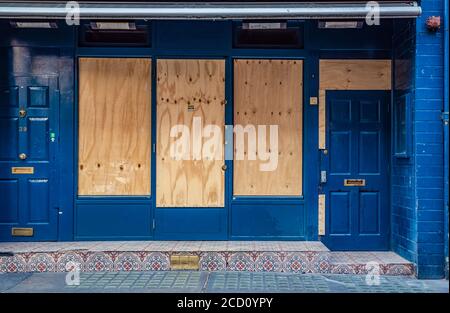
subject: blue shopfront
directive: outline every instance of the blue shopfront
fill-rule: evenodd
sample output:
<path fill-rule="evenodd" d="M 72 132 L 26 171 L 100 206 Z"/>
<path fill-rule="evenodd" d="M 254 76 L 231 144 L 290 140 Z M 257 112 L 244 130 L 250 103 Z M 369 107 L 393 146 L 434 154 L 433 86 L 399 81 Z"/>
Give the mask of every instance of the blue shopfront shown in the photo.
<path fill-rule="evenodd" d="M 440 276 L 444 260 L 445 232 L 444 157 L 443 95 L 443 32 L 425 30 L 418 5 L 398 2 L 396 16 L 381 16 L 380 25 L 367 25 L 362 18 L 284 17 L 203 19 L 138 17 L 122 19 L 112 17 L 82 18 L 79 25 L 68 25 L 64 19 L 40 16 L 23 18 L 2 13 L 0 47 L 0 241 L 148 240 L 320 240 L 332 250 L 392 250 L 422 266 L 428 276 Z M 200 160 L 192 146 L 188 152 L 191 157 L 178 159 L 171 155 L 171 144 L 184 135 L 171 136 L 175 125 L 190 126 L 197 122 L 221 128 L 221 158 Z M 237 141 L 250 142 L 251 133 L 246 127 L 241 138 L 235 130 L 243 125 L 278 126 L 277 168 L 266 172 L 258 170 L 268 159 L 237 159 Z M 443 3 L 429 10 L 427 1 L 422 1 L 422 10 L 428 15 L 442 15 Z M 434 43 L 440 51 L 428 58 L 420 56 Z M 186 140 L 192 145 L 198 139 L 193 126 Z M 242 155 L 262 154 L 246 145 Z M 210 135 L 204 126 L 200 145 L 204 145 Z"/>

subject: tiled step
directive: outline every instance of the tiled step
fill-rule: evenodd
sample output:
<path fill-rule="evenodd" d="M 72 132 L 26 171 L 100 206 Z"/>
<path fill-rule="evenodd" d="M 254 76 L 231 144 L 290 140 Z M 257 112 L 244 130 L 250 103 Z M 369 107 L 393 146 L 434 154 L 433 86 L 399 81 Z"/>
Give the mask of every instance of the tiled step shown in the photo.
<path fill-rule="evenodd" d="M 242 241 L 163 241 L 101 242 L 15 243 L 0 243 L 0 272 L 63 272 L 75 264 L 83 271 L 87 272 L 102 271 L 139 271 L 172 270 L 171 262 L 172 256 L 184 256 L 188 255 L 198 257 L 198 269 L 204 271 L 264 271 L 310 273 L 342 273 L 363 274 L 375 269 L 371 266 L 376 265 L 380 274 L 395 275 L 414 275 L 414 265 L 392 252 L 331 252 L 320 242 Z"/>

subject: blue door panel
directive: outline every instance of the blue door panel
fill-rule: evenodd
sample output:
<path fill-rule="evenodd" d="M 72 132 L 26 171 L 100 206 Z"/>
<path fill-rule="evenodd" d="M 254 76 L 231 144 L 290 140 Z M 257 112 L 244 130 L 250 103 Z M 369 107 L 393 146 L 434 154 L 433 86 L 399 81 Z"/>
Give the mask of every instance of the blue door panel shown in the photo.
<path fill-rule="evenodd" d="M 0 107 L 8 107 L 12 108 L 18 106 L 18 102 L 19 90 L 18 86 L 0 86 Z"/>
<path fill-rule="evenodd" d="M 380 161 L 379 157 L 380 149 L 380 137 L 378 131 L 361 131 L 359 135 L 359 165 L 358 174 L 375 174 L 379 173 L 380 167 Z"/>
<path fill-rule="evenodd" d="M 36 223 L 48 223 L 51 212 L 49 212 L 50 208 L 49 193 L 50 188 L 48 179 L 28 179 L 28 200 L 29 224 Z"/>
<path fill-rule="evenodd" d="M 373 234 L 380 235 L 380 192 L 361 191 L 359 195 L 359 214 L 359 227 L 358 234 Z"/>
<path fill-rule="evenodd" d="M 304 205 L 296 204 L 284 204 L 280 200 L 278 204 L 265 204 L 260 202 L 251 204 L 232 204 L 231 219 L 231 239 L 238 239 L 252 238 L 259 239 L 271 239 L 282 238 L 286 239 L 290 238 L 297 239 L 305 235 L 305 218 Z"/>
<path fill-rule="evenodd" d="M 329 146 L 330 154 L 330 175 L 339 174 L 350 173 L 351 163 L 352 163 L 351 154 L 352 145 L 351 142 L 351 133 L 347 131 L 330 131 L 330 142 Z M 332 148 L 335 147 L 335 149 Z"/>
<path fill-rule="evenodd" d="M 44 86 L 31 86 L 29 87 L 28 88 L 28 108 L 39 107 L 48 107 L 49 102 L 48 99 L 48 87 Z"/>
<path fill-rule="evenodd" d="M 351 212 L 350 208 L 351 202 L 351 196 L 349 192 L 343 192 L 335 191 L 330 193 L 330 198 L 329 205 L 330 207 L 329 212 L 329 216 L 330 234 L 337 235 L 351 235 Z"/>
<path fill-rule="evenodd" d="M 351 114 L 351 105 L 352 105 L 351 101 L 345 100 L 335 100 L 337 101 L 333 101 L 333 106 L 331 106 L 329 111 L 330 117 L 329 119 L 330 123 L 348 123 L 350 122 L 352 117 Z"/>
<path fill-rule="evenodd" d="M 19 191 L 18 183 L 18 179 L 9 179 L 5 180 L 3 178 L 0 182 L 0 198 L 2 203 L 0 213 L 0 224 L 11 224 L 19 222 L 19 196 L 18 189 Z"/>
<path fill-rule="evenodd" d="M 107 240 L 124 239 L 147 239 L 151 238 L 152 226 L 150 207 L 149 203 L 132 204 L 117 199 L 118 201 L 107 203 L 100 203 L 96 202 L 90 203 L 78 203 L 76 213 L 76 240 L 93 239 L 103 239 Z"/>
<path fill-rule="evenodd" d="M 18 118 L 14 117 L 0 117 L 0 161 L 7 161 L 16 158 L 18 153 L 18 129 L 19 125 Z"/>
<path fill-rule="evenodd" d="M 49 156 L 49 140 L 48 142 L 49 134 L 49 119 L 45 117 L 46 118 L 37 118 L 28 118 L 28 142 L 29 160 L 48 160 Z"/>
<path fill-rule="evenodd" d="M 359 103 L 360 117 L 360 119 L 359 119 L 361 123 L 380 122 L 380 115 L 381 105 L 380 101 L 361 100 Z"/>
<path fill-rule="evenodd" d="M 389 246 L 389 196 L 388 192 L 389 180 L 388 169 L 389 153 L 388 122 L 389 91 L 329 91 L 326 96 L 327 102 L 327 143 L 328 153 L 322 153 L 321 160 L 321 169 L 327 171 L 327 181 L 321 185 L 322 191 L 325 195 L 326 220 L 325 235 L 321 239 L 331 250 L 387 250 Z M 348 179 L 360 181 L 362 185 L 350 185 L 345 183 Z"/>
<path fill-rule="evenodd" d="M 223 240 L 227 239 L 226 212 L 225 208 L 156 208 L 155 213 L 155 220 L 156 226 L 155 235 L 155 239 L 184 240 Z"/>

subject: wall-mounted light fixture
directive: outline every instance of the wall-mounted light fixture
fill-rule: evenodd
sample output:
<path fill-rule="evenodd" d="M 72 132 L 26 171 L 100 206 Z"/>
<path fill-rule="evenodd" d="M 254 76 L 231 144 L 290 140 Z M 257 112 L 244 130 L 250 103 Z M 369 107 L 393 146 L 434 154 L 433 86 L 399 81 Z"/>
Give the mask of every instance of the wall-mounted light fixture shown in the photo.
<path fill-rule="evenodd" d="M 358 29 L 362 28 L 363 25 L 363 21 L 319 21 L 318 27 L 321 29 Z"/>

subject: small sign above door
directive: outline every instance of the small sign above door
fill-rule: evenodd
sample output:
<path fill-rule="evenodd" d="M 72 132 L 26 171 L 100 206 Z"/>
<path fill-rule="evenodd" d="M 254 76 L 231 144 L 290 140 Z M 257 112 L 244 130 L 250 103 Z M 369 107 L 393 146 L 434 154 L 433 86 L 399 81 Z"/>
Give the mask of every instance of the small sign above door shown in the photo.
<path fill-rule="evenodd" d="M 365 179 L 345 179 L 344 182 L 344 186 L 365 186 L 366 184 Z"/>

